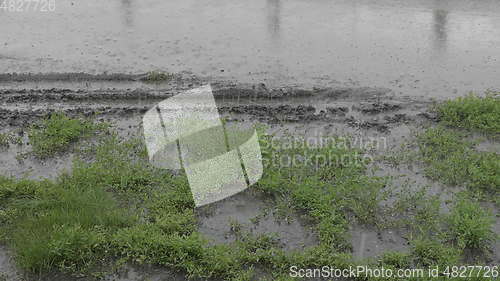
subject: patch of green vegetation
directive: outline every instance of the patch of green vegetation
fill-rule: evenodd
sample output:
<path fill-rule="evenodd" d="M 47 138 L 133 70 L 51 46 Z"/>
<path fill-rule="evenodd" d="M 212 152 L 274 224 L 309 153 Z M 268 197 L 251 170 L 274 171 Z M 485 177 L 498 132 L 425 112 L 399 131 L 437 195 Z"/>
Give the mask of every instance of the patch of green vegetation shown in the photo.
<path fill-rule="evenodd" d="M 260 137 L 263 156 L 266 164 L 263 178 L 257 183 L 256 188 L 276 198 L 282 198 L 296 209 L 306 213 L 317 226 L 317 231 L 321 242 L 342 251 L 350 248 L 346 235 L 347 223 L 347 214 L 352 214 L 360 223 L 377 223 L 380 207 L 379 202 L 385 198 L 384 188 L 386 184 L 386 179 L 366 175 L 366 164 L 360 156 L 360 151 L 349 149 L 342 146 L 328 146 L 312 147 L 302 144 L 291 145 L 274 141 L 270 135 Z"/>
<path fill-rule="evenodd" d="M 99 131 L 107 129 L 107 125 L 103 123 L 99 124 L 96 124 L 88 120 L 72 118 L 69 117 L 63 113 L 53 113 L 50 117 L 37 124 L 32 126 L 29 131 L 29 138 L 35 155 L 41 158 L 53 156 L 56 153 L 68 148 L 70 144 L 76 142 L 80 137 L 89 136 Z"/>
<path fill-rule="evenodd" d="M 54 269 L 76 271 L 86 270 L 114 253 L 109 248 L 110 241 L 115 233 L 125 228 L 136 224 L 140 215 L 139 209 L 127 208 L 123 206 L 134 206 L 134 202 L 126 196 L 118 202 L 115 198 L 126 191 L 134 194 L 163 180 L 165 175 L 145 166 L 132 157 L 145 152 L 137 148 L 137 142 L 120 143 L 115 137 L 109 137 L 94 149 L 84 152 L 95 154 L 95 161 L 90 163 L 76 161 L 71 174 L 64 174 L 54 181 L 37 181 L 0 178 L 0 200 L 3 211 L 1 222 L 4 226 L 8 243 L 15 249 L 17 260 L 22 268 L 35 272 L 48 271 Z M 182 227 L 180 220 L 175 220 L 174 223 Z M 115 195 L 110 191 L 116 191 Z"/>
<path fill-rule="evenodd" d="M 456 99 L 447 101 L 437 106 L 437 110 L 440 116 L 440 120 L 447 125 L 454 127 L 468 129 L 475 129 L 486 132 L 495 133 L 500 133 L 500 97 L 498 94 L 489 93 L 485 97 L 481 97 L 471 94 L 465 97 L 460 97 Z"/>
<path fill-rule="evenodd" d="M 10 143 L 9 136 L 7 134 L 1 133 L 0 134 L 0 147 L 8 147 Z"/>
<path fill-rule="evenodd" d="M 411 188 L 404 186 L 395 196 L 396 200 L 389 212 L 388 217 L 393 219 L 388 219 L 387 224 L 394 227 L 405 227 L 414 236 L 427 236 L 440 230 L 440 224 L 442 220 L 440 212 L 440 200 L 438 195 L 430 196 L 426 188 L 423 188 L 417 191 L 411 190 Z"/>
<path fill-rule="evenodd" d="M 17 261 L 22 268 L 35 272 L 47 271 L 55 268 L 74 271 L 86 269 L 95 262 L 96 256 L 105 256 L 107 250 L 106 237 L 114 231 L 133 222 L 133 218 L 119 208 L 116 201 L 100 186 L 85 186 L 85 182 L 80 184 L 74 175 L 63 175 L 57 182 L 47 181 L 16 180 L 4 177 L 0 178 L 0 199 L 6 207 L 2 222 L 8 226 L 4 229 L 8 234 L 8 242 L 15 248 Z"/>
<path fill-rule="evenodd" d="M 461 249 L 467 249 L 478 250 L 485 253 L 497 239 L 497 234 L 493 231 L 493 227 L 495 220 L 491 213 L 481 207 L 477 201 L 464 196 L 460 196 L 454 206 L 448 218 L 448 222 L 450 227 L 449 236 L 458 246 Z"/>
<path fill-rule="evenodd" d="M 411 264 L 411 257 L 408 253 L 392 252 L 391 251 L 383 254 L 380 258 L 379 263 L 382 265 L 389 265 L 395 268 L 409 268 Z"/>
<path fill-rule="evenodd" d="M 474 150 L 474 144 L 465 140 L 462 134 L 440 127 L 428 129 L 418 137 L 418 145 L 424 162 L 427 166 L 425 169 L 426 174 L 430 177 L 451 185 L 460 185 L 464 184 L 476 191 L 484 191 L 493 194 L 494 198 L 498 196 L 500 189 L 500 175 L 498 172 L 500 169 L 500 155 L 493 152 L 479 152 Z"/>
<path fill-rule="evenodd" d="M 449 245 L 442 241 L 438 240 L 433 240 L 426 238 L 420 238 L 412 241 L 412 255 L 414 260 L 416 264 L 422 267 L 428 267 L 437 265 L 442 266 L 451 266 L 459 264 L 461 254 L 459 250 Z"/>
<path fill-rule="evenodd" d="M 7 132 L 9 133 L 0 133 L 0 147 L 4 148 L 8 148 L 10 144 L 14 144 L 18 145 L 22 144 L 22 138 L 12 132 Z"/>
<path fill-rule="evenodd" d="M 145 77 L 144 77 L 140 79 L 144 82 L 151 83 L 156 83 L 167 82 L 174 78 L 174 75 L 170 73 L 158 71 L 150 71 L 152 72 L 148 72 Z"/>

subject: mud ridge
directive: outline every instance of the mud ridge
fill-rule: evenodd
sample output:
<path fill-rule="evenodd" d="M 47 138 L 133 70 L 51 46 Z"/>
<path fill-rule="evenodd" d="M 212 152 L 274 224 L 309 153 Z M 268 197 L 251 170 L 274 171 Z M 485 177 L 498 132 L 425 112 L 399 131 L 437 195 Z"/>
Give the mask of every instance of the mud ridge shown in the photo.
<path fill-rule="evenodd" d="M 213 84 L 214 94 L 220 113 L 233 120 L 254 120 L 269 123 L 317 122 L 327 124 L 337 123 L 360 129 L 373 129 L 387 134 L 393 126 L 421 120 L 435 121 L 437 117 L 427 110 L 430 101 L 417 101 L 403 97 L 395 98 L 382 89 L 372 88 L 335 88 L 317 89 L 283 88 L 269 89 L 262 83 L 253 85 L 249 84 L 235 84 L 218 82 Z M 144 88 L 118 89 L 114 88 L 89 90 L 85 89 L 54 88 L 40 89 L 14 89 L 6 87 L 0 90 L 0 125 L 18 126 L 46 116 L 57 110 L 72 115 L 95 116 L 109 116 L 113 118 L 130 117 L 144 113 L 155 104 L 194 86 L 190 83 L 168 85 L 159 89 Z M 201 80 L 195 84 L 202 84 Z"/>

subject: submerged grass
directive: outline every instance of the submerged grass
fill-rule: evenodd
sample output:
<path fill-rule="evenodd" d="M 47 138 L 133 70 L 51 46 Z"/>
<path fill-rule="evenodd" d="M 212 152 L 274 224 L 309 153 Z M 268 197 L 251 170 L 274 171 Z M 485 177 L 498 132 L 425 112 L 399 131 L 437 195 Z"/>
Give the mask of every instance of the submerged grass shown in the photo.
<path fill-rule="evenodd" d="M 467 129 L 473 129 L 496 134 L 500 133 L 500 96 L 497 94 L 489 93 L 484 97 L 480 97 L 476 95 L 472 94 L 452 100 L 447 101 L 444 103 L 437 106 L 437 110 L 440 115 L 440 120 L 448 126 Z"/>
<path fill-rule="evenodd" d="M 493 200 L 499 207 L 500 189 L 500 155 L 496 152 L 479 151 L 475 149 L 476 142 L 470 141 L 471 133 L 453 128 L 467 129 L 496 134 L 500 133 L 500 100 L 498 96 L 490 93 L 483 98 L 472 94 L 466 97 L 451 100 L 437 106 L 441 123 L 436 127 L 427 129 L 418 135 L 417 144 L 420 155 L 425 165 L 425 174 L 431 178 L 449 185 L 462 186 L 469 188 L 457 194 L 449 214 L 436 221 L 433 227 L 434 231 L 425 233 L 413 242 L 415 255 L 419 264 L 425 265 L 444 264 L 452 265 L 458 263 L 466 250 L 478 256 L 484 261 L 490 253 L 491 247 L 498 239 L 498 235 L 494 231 L 495 218 L 490 211 L 482 207 L 478 199 Z M 428 240 L 431 232 L 438 233 L 436 240 Z M 446 248 L 441 246 L 452 243 L 453 247 Z"/>
<path fill-rule="evenodd" d="M 425 171 L 428 176 L 435 179 L 451 185 L 465 185 L 478 192 L 485 192 L 494 195 L 494 198 L 500 195 L 500 164 L 500 155 L 494 152 L 481 152 L 474 150 L 474 145 L 471 141 L 466 141 L 464 134 L 440 127 L 428 129 L 418 137 L 419 150 L 426 165 Z"/>
<path fill-rule="evenodd" d="M 433 207 L 425 212 L 423 220 L 421 214 L 416 215 L 418 229 L 411 234 L 415 237 L 411 240 L 413 251 L 414 263 L 423 266 L 432 266 L 436 265 L 445 266 L 452 266 L 460 263 L 462 257 L 466 256 L 473 257 L 468 253 L 473 253 L 477 261 L 487 261 L 491 248 L 498 238 L 494 231 L 494 226 L 495 220 L 491 212 L 481 206 L 477 200 L 468 192 L 457 193 L 455 197 L 449 214 L 439 214 L 439 207 L 433 203 L 429 204 Z M 426 204 L 418 204 L 424 206 Z"/>
<path fill-rule="evenodd" d="M 58 152 L 67 149 L 71 143 L 76 142 L 81 137 L 92 135 L 95 132 L 104 130 L 108 127 L 105 123 L 96 124 L 89 120 L 71 118 L 63 113 L 53 113 L 46 119 L 32 126 L 29 131 L 29 138 L 35 155 L 41 158 L 52 156 Z"/>
<path fill-rule="evenodd" d="M 265 169 L 265 175 L 255 187 L 276 198 L 286 198 L 294 208 L 307 213 L 317 226 L 317 231 L 321 242 L 340 251 L 350 249 L 346 233 L 348 223 L 347 214 L 351 214 L 361 223 L 376 223 L 379 213 L 379 202 L 385 198 L 384 188 L 386 184 L 386 178 L 366 176 L 367 167 L 360 151 L 339 146 L 333 146 L 309 147 L 304 143 L 293 145 L 284 144 L 283 147 L 268 145 L 276 142 L 272 141 L 272 136 L 264 136 L 261 146 L 264 159 L 267 159 L 268 164 Z M 283 165 L 283 159 L 291 160 Z"/>
<path fill-rule="evenodd" d="M 487 252 L 490 248 L 491 244 L 496 241 L 497 236 L 493 230 L 495 220 L 491 212 L 482 208 L 478 202 L 472 199 L 460 195 L 447 219 L 451 230 L 448 233 L 450 239 L 451 239 L 457 244 L 460 249 L 467 249 L 476 250 L 480 252 Z"/>

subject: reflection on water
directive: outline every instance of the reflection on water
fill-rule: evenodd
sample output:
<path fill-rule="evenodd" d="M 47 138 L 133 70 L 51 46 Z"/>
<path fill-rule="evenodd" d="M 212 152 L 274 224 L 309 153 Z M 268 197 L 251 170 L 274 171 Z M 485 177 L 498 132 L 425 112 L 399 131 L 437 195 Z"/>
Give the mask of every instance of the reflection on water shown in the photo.
<path fill-rule="evenodd" d="M 132 0 L 121 0 L 121 8 L 123 11 L 123 21 L 126 28 L 131 28 L 133 25 L 133 13 Z"/>
<path fill-rule="evenodd" d="M 447 25 L 448 11 L 438 9 L 433 11 L 433 35 L 434 49 L 440 53 L 445 51 L 447 42 Z"/>
<path fill-rule="evenodd" d="M 267 13 L 267 24 L 268 30 L 270 37 L 274 40 L 278 40 L 280 36 L 280 23 L 281 21 L 280 16 L 281 0 L 267 0 L 267 7 L 266 5 Z"/>
<path fill-rule="evenodd" d="M 281 11 L 282 6 L 281 0 L 266 0 L 266 6 L 267 14 L 266 19 L 268 38 L 269 36 L 270 48 L 269 53 L 273 55 L 273 64 L 269 66 L 269 73 L 271 74 L 268 81 L 272 81 L 279 84 L 283 79 L 286 74 L 285 68 L 283 64 L 283 60 L 280 54 L 283 50 L 282 50 L 281 25 L 282 18 Z"/>

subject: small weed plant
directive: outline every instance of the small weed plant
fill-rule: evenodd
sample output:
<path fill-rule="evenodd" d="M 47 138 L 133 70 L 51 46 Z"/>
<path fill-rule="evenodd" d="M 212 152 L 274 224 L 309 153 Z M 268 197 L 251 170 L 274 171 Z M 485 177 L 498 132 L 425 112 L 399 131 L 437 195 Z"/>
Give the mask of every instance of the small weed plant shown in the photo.
<path fill-rule="evenodd" d="M 173 74 L 159 71 L 151 71 L 146 74 L 146 76 L 141 79 L 143 82 L 150 83 L 156 83 L 167 82 L 174 78 Z"/>
<path fill-rule="evenodd" d="M 490 247 L 492 243 L 496 241 L 497 236 L 493 230 L 493 226 L 495 222 L 494 218 L 491 213 L 480 206 L 479 202 L 461 195 L 454 206 L 451 213 L 448 218 L 450 229 L 449 236 L 461 249 L 468 249 L 477 250 L 486 253 Z"/>
<path fill-rule="evenodd" d="M 38 157 L 43 158 L 52 156 L 58 152 L 67 149 L 72 143 L 76 142 L 79 138 L 92 135 L 100 131 L 107 129 L 107 125 L 103 123 L 99 124 L 96 124 L 89 120 L 71 118 L 63 113 L 53 113 L 46 119 L 39 123 L 32 126 L 29 131 L 29 137 L 33 152 Z"/>

